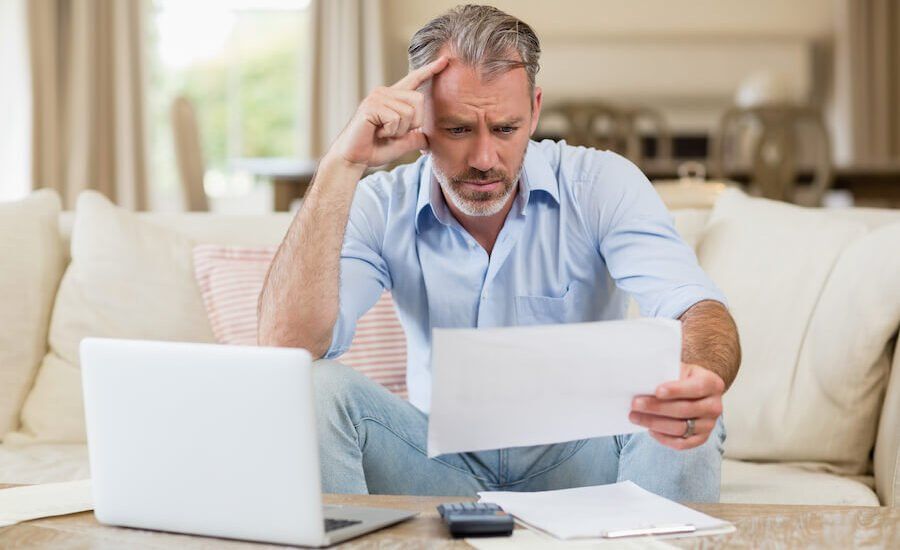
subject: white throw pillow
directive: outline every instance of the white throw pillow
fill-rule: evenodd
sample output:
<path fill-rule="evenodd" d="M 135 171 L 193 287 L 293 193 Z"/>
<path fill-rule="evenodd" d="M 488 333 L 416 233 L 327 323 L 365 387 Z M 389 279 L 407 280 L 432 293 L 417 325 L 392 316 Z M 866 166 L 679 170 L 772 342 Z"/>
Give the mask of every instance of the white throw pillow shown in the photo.
<path fill-rule="evenodd" d="M 837 473 L 863 474 L 868 468 L 888 368 L 884 358 L 885 349 L 900 324 L 900 222 L 870 230 L 866 224 L 819 209 L 809 209 L 763 199 L 750 198 L 737 191 L 727 191 L 717 203 L 697 252 L 702 266 L 724 292 L 739 329 L 744 359 L 737 380 L 725 396 L 726 456 L 744 460 L 818 462 Z"/>
<path fill-rule="evenodd" d="M 0 414 L 0 441 L 9 432 L 18 428 L 20 409 L 31 386 L 40 361 L 47 349 L 47 328 L 56 291 L 63 269 L 64 255 L 59 235 L 58 220 L 60 209 L 60 197 L 52 190 L 39 190 L 19 202 L 0 203 L 0 294 L 4 303 L 0 309 Z"/>
<path fill-rule="evenodd" d="M 84 192 L 79 196 L 71 246 L 72 259 L 60 286 L 53 312 L 49 337 L 50 349 L 44 360 L 32 390 L 22 410 L 20 431 L 9 434 L 7 441 L 14 444 L 38 442 L 80 442 L 85 440 L 78 351 L 81 340 L 88 336 L 202 342 L 215 342 L 194 277 L 192 258 L 193 241 L 169 228 L 140 218 L 136 214 L 116 207 L 98 192 Z"/>

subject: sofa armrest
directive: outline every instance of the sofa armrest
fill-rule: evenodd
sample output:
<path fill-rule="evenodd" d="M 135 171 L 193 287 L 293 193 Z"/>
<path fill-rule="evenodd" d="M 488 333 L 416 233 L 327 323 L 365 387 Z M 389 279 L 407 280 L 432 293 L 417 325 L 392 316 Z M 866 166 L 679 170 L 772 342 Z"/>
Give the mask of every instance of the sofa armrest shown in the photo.
<path fill-rule="evenodd" d="M 880 417 L 874 453 L 874 470 L 876 491 L 883 506 L 900 506 L 900 338 L 897 338 L 888 382 L 884 401 Z"/>

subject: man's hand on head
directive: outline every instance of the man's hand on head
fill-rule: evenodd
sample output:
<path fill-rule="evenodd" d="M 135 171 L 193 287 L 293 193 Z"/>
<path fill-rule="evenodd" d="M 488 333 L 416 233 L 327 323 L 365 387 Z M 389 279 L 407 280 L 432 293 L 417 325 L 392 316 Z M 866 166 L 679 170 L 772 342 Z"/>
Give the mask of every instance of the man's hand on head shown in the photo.
<path fill-rule="evenodd" d="M 390 87 L 377 87 L 362 101 L 354 115 L 338 137 L 328 154 L 335 156 L 350 164 L 365 167 L 381 166 L 415 150 L 424 150 L 428 148 L 428 141 L 421 129 L 424 121 L 424 95 L 417 89 L 444 69 L 449 64 L 449 57 L 442 56 L 436 60 L 410 72 L 402 79 Z"/>
<path fill-rule="evenodd" d="M 722 396 L 725 390 L 725 382 L 715 373 L 698 365 L 682 363 L 680 380 L 667 382 L 657 387 L 654 395 L 640 396 L 634 398 L 629 419 L 634 423 L 648 428 L 651 436 L 662 444 L 674 449 L 684 450 L 700 446 L 707 441 L 722 411 Z M 694 424 L 693 434 L 687 434 L 688 419 L 692 419 Z"/>

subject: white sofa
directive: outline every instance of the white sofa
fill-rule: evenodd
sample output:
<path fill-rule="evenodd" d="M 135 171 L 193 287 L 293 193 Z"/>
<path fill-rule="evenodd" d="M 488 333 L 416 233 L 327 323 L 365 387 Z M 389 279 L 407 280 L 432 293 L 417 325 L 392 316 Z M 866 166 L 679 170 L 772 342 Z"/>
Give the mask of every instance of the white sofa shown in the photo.
<path fill-rule="evenodd" d="M 890 277 L 900 272 L 893 258 L 900 250 L 900 211 L 851 209 L 833 213 L 808 212 L 734 195 L 712 214 L 707 210 L 677 210 L 672 213 L 684 239 L 698 248 L 700 261 L 726 293 L 742 333 L 745 360 L 739 378 L 726 397 L 725 418 L 728 434 L 722 484 L 722 502 L 896 505 L 900 500 L 900 358 L 896 348 L 900 293 Z M 0 317 L 13 330 L 0 340 L 0 483 L 32 483 L 89 477 L 78 383 L 77 342 L 85 335 L 200 341 L 213 340 L 191 272 L 190 248 L 201 243 L 265 246 L 277 244 L 290 222 L 289 215 L 233 216 L 202 214 L 134 214 L 117 209 L 92 192 L 82 196 L 76 213 L 54 214 L 59 202 L 45 192 L 26 200 L 27 205 L 0 205 L 0 291 L 6 310 Z M 852 318 L 844 327 L 831 311 L 836 307 Z M 27 236 L 5 243 L 15 231 L 27 232 Z M 887 246 L 878 255 L 870 249 Z M 785 224 L 797 229 L 784 232 Z"/>

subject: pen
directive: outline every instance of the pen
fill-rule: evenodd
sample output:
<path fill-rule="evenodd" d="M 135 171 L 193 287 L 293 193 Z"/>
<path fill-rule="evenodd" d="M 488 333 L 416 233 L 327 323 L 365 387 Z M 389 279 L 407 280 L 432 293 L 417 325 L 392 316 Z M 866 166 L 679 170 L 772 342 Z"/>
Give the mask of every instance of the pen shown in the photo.
<path fill-rule="evenodd" d="M 627 529 L 619 530 L 605 531 L 602 535 L 603 538 L 619 538 L 635 536 L 658 535 L 666 534 L 687 533 L 696 531 L 696 527 L 691 524 L 679 524 L 677 525 L 672 525 L 652 526 L 644 528 Z"/>

